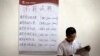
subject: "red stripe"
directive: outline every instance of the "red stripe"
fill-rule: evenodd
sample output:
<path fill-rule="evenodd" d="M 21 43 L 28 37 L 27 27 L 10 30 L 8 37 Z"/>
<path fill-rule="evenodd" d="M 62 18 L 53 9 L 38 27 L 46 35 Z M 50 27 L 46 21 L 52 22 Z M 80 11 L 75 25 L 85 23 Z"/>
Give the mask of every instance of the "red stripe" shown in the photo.
<path fill-rule="evenodd" d="M 41 3 L 53 3 L 58 5 L 59 1 L 57 0 L 21 0 L 18 2 L 22 5 L 31 5 Z"/>

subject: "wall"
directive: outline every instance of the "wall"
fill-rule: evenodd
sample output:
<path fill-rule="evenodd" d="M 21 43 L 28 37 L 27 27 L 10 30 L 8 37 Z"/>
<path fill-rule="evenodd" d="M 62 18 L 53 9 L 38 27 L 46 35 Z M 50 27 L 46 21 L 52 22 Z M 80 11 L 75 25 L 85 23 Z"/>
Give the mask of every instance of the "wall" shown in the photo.
<path fill-rule="evenodd" d="M 59 30 L 59 42 L 61 42 L 65 37 L 65 31 L 66 27 L 73 26 L 77 29 L 77 40 L 80 40 L 82 44 L 82 46 L 89 45 L 87 44 L 91 45 L 92 51 L 91 49 L 90 55 L 93 56 L 98 56 L 100 55 L 99 51 L 100 53 L 100 47 L 99 49 L 100 45 L 99 43 L 100 37 L 99 39 L 100 35 L 100 28 L 99 30 L 100 24 L 100 18 L 99 20 L 100 16 L 99 17 L 100 13 L 100 3 L 99 5 L 100 1 L 98 0 L 60 0 L 59 13 L 59 28 L 58 26 Z M 18 0 L 0 0 L 0 56 L 57 56 L 55 55 L 19 55 L 18 52 Z"/>

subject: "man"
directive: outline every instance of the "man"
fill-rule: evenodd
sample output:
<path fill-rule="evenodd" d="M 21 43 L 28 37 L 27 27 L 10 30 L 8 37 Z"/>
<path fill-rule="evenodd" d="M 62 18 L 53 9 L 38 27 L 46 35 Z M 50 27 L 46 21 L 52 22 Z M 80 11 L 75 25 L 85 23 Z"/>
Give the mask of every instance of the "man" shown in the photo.
<path fill-rule="evenodd" d="M 79 42 L 75 41 L 76 35 L 76 29 L 73 27 L 68 27 L 66 30 L 66 36 L 65 40 L 60 43 L 58 47 L 57 54 L 57 56 L 73 56 L 77 50 L 81 48 L 81 46 Z"/>

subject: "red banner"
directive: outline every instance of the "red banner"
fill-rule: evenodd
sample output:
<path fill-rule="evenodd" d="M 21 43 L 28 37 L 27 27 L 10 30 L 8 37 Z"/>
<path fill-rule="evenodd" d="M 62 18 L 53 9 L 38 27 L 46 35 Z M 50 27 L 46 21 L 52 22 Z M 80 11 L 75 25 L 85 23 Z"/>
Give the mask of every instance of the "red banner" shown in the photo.
<path fill-rule="evenodd" d="M 59 1 L 57 0 L 21 0 L 18 2 L 22 5 L 31 5 L 41 3 L 53 3 L 58 5 Z"/>

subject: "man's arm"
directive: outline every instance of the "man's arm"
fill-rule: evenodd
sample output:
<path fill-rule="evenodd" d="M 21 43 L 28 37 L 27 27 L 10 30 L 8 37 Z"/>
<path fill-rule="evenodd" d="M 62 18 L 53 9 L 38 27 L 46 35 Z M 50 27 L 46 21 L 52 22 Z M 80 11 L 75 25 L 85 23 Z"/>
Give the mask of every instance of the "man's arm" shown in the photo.
<path fill-rule="evenodd" d="M 88 46 L 86 46 L 77 50 L 76 53 L 77 54 L 83 56 L 89 56 L 89 52 L 91 48 L 90 48 L 89 44 Z"/>
<path fill-rule="evenodd" d="M 62 44 L 59 44 L 59 45 L 57 49 L 57 56 L 63 56 L 63 50 L 64 52 Z"/>

